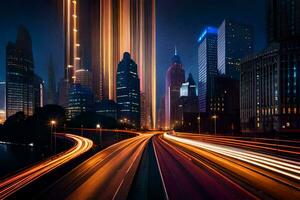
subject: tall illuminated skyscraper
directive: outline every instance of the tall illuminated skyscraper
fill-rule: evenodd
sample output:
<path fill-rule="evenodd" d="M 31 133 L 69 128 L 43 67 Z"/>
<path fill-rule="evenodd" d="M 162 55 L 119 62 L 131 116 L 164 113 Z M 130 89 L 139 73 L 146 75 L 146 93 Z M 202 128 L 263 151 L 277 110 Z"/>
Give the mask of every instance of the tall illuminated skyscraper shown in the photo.
<path fill-rule="evenodd" d="M 172 59 L 172 62 L 170 66 L 167 71 L 166 78 L 165 102 L 165 126 L 168 128 L 174 128 L 179 123 L 180 119 L 178 105 L 179 105 L 180 89 L 180 88 L 182 84 L 185 80 L 185 72 L 180 58 L 178 54 L 177 56 L 177 52 L 175 49 L 175 53 Z"/>
<path fill-rule="evenodd" d="M 156 40 L 156 31 L 155 0 L 100 0 L 99 11 L 92 11 L 95 15 L 94 20 L 100 20 L 92 25 L 99 25 L 99 29 L 93 28 L 94 35 L 99 35 L 99 41 L 96 37 L 95 40 L 99 42 L 99 48 L 91 47 L 94 49 L 99 49 L 99 54 L 95 55 L 95 51 L 93 51 L 92 60 L 92 70 L 94 75 L 93 79 L 95 91 L 94 92 L 99 99 L 116 99 L 116 78 L 117 66 L 122 57 L 124 52 L 129 52 L 138 65 L 138 72 L 140 79 L 140 88 L 145 98 L 145 102 L 143 106 L 144 120 L 142 124 L 149 128 L 156 126 Z M 98 63 L 94 58 L 101 60 Z M 98 18 L 97 14 L 101 15 Z"/>
<path fill-rule="evenodd" d="M 200 112 L 209 112 L 209 102 L 212 94 L 212 90 L 211 90 L 213 82 L 212 81 L 212 77 L 217 75 L 218 74 L 217 67 L 217 49 L 218 29 L 214 27 L 207 27 L 202 33 L 198 40 L 199 45 L 198 49 L 198 53 L 199 85 L 199 96 L 199 106 Z"/>
<path fill-rule="evenodd" d="M 75 71 L 79 68 L 80 64 L 79 49 L 80 45 L 78 39 L 78 17 L 77 13 L 78 7 L 78 0 L 63 0 L 63 15 L 64 37 L 64 44 L 65 50 L 64 79 L 68 81 L 69 85 L 75 83 Z"/>

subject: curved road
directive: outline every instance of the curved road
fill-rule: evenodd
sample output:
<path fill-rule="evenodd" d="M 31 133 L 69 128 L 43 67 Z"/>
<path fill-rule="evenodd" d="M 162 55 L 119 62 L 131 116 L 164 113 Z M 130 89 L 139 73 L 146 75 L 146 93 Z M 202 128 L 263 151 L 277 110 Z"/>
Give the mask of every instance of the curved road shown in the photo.
<path fill-rule="evenodd" d="M 96 154 L 81 164 L 40 194 L 37 198 L 40 199 L 76 199 L 80 198 L 81 199 L 126 199 L 143 152 L 146 145 L 152 136 L 152 134 L 144 134 L 120 142 L 105 149 Z"/>
<path fill-rule="evenodd" d="M 0 200 L 8 197 L 17 191 L 29 184 L 35 180 L 48 173 L 60 166 L 75 158 L 88 151 L 92 147 L 93 143 L 91 140 L 78 136 L 70 134 L 62 134 L 56 133 L 56 135 L 60 137 L 64 137 L 74 142 L 74 146 L 68 150 L 54 156 L 53 156 L 46 160 L 38 163 L 12 176 L 5 179 L 0 182 Z"/>

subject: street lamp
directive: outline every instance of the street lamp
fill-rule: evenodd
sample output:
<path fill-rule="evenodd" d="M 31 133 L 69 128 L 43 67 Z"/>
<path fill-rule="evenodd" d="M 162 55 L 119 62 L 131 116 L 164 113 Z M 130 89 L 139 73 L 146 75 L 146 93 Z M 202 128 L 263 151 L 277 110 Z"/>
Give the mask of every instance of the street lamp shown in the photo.
<path fill-rule="evenodd" d="M 102 140 L 101 129 L 101 125 L 99 123 L 96 125 L 96 129 L 100 130 L 99 131 L 99 145 L 101 149 L 102 144 Z"/>
<path fill-rule="evenodd" d="M 214 118 L 214 124 L 215 136 L 216 134 L 217 130 L 216 132 L 217 119 L 217 115 L 213 115 L 212 118 L 213 120 Z"/>
<path fill-rule="evenodd" d="M 200 135 L 200 118 L 201 120 L 200 116 L 200 112 L 198 118 L 197 116 L 198 124 L 198 132 Z"/>
<path fill-rule="evenodd" d="M 52 147 L 52 143 L 53 131 L 54 126 L 55 128 L 56 122 L 55 120 L 51 120 L 50 122 L 51 126 L 51 130 L 50 141 L 51 149 Z M 56 152 L 56 138 L 54 138 L 55 148 L 54 152 Z"/>

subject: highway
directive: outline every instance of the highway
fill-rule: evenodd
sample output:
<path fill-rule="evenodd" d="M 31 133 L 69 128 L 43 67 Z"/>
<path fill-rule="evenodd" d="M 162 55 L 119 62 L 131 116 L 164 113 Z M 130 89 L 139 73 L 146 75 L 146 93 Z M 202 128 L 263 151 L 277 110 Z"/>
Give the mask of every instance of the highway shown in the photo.
<path fill-rule="evenodd" d="M 244 189 L 209 166 L 198 163 L 196 163 L 173 145 L 163 140 L 158 136 L 153 138 L 153 142 L 163 181 L 166 194 L 168 199 L 208 199 L 255 199 L 256 197 L 252 195 Z"/>
<path fill-rule="evenodd" d="M 82 199 L 126 199 L 136 172 L 143 152 L 146 145 L 152 136 L 152 134 L 143 134 L 117 143 L 99 152 L 84 162 L 79 165 L 48 188 L 36 197 L 38 199 L 78 199 L 79 196 Z"/>
<path fill-rule="evenodd" d="M 191 161 L 201 166 L 209 166 L 224 176 L 229 178 L 259 198 L 300 199 L 300 163 L 292 159 L 283 158 L 266 153 L 262 153 L 260 147 L 266 146 L 261 144 L 257 146 L 258 152 L 254 151 L 252 146 L 248 151 L 249 147 L 241 140 L 238 148 L 236 143 L 234 146 L 229 146 L 228 140 L 221 139 L 220 138 L 217 145 L 215 139 L 207 140 L 201 141 L 196 137 L 192 139 L 184 137 L 178 137 L 173 135 L 165 134 L 162 137 L 179 152 L 184 155 Z M 286 149 L 288 147 L 282 147 L 282 150 Z M 234 142 L 239 142 L 236 138 Z M 214 140 L 214 143 L 210 141 Z M 223 143 L 220 141 L 224 140 Z"/>
<path fill-rule="evenodd" d="M 70 134 L 64 134 L 56 133 L 56 137 L 63 137 L 74 142 L 74 145 L 69 149 L 63 152 L 49 158 L 30 167 L 21 171 L 14 175 L 5 179 L 0 182 L 0 200 L 8 197 L 22 188 L 48 173 L 77 157 L 88 151 L 93 146 L 93 142 L 89 139 L 74 135 Z"/>

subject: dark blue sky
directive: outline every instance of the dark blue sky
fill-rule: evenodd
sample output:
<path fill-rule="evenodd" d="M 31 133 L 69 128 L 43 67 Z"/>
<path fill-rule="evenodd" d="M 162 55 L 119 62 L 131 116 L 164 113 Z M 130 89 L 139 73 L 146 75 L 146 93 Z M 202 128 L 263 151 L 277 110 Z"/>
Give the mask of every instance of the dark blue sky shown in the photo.
<path fill-rule="evenodd" d="M 195 79 L 197 79 L 197 39 L 204 27 L 210 25 L 219 26 L 224 18 L 232 19 L 252 25 L 255 31 L 255 46 L 256 52 L 265 46 L 266 19 L 265 21 L 265 0 L 164 0 L 157 0 L 157 80 L 158 100 L 164 91 L 165 73 L 170 64 L 170 60 L 174 52 L 174 46 L 177 46 L 178 52 L 181 57 L 186 73 L 192 72 Z M 60 23 L 56 7 L 59 0 L 0 0 L 0 80 L 5 80 L 5 47 L 8 41 L 15 41 L 17 28 L 19 24 L 25 25 L 28 29 L 32 37 L 36 72 L 45 80 L 47 80 L 47 67 L 50 53 L 53 53 L 54 63 L 56 67 L 57 77 L 62 77 L 63 67 L 63 43 Z"/>

